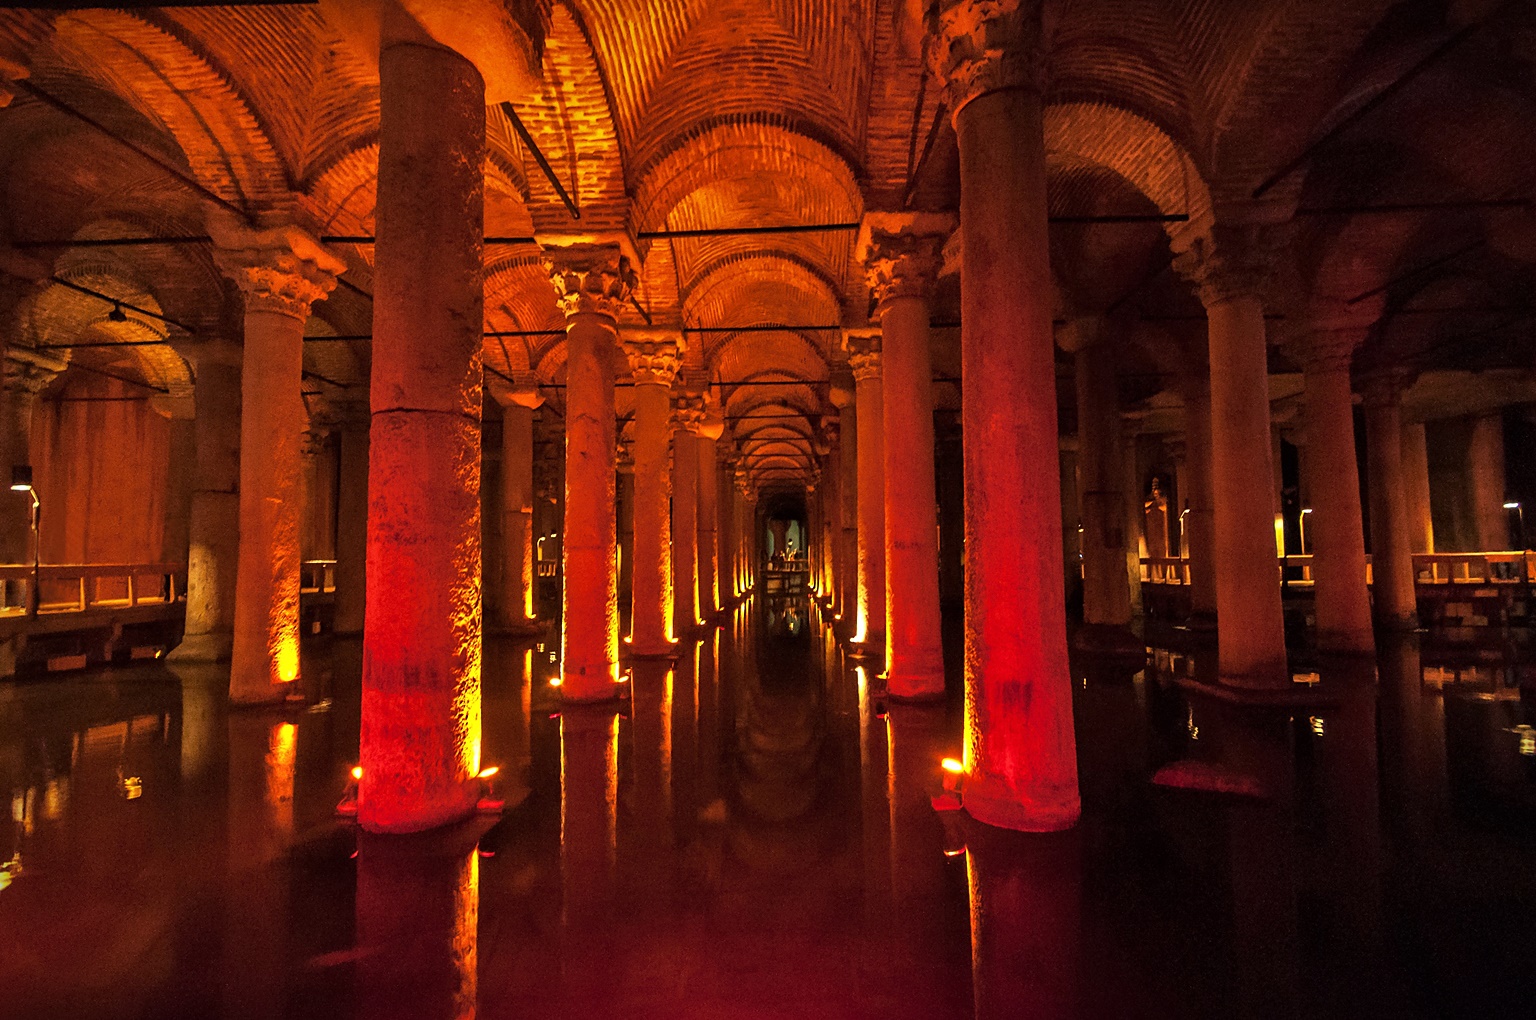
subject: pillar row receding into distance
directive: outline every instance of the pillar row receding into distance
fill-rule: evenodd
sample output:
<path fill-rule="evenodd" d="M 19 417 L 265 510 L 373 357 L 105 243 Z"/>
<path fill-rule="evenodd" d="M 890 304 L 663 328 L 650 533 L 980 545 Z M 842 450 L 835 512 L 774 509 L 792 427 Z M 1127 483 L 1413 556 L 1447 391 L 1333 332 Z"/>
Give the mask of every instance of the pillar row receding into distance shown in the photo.
<path fill-rule="evenodd" d="M 419 831 L 458 820 L 475 810 L 481 757 L 482 596 L 480 503 L 483 299 L 481 277 L 484 221 L 485 97 L 482 76 L 467 59 L 449 50 L 411 43 L 386 43 L 380 53 L 380 128 L 372 364 L 366 619 L 364 636 L 359 821 L 369 831 Z"/>
<path fill-rule="evenodd" d="M 845 331 L 844 341 L 856 386 L 855 411 L 858 420 L 857 473 L 857 552 L 858 574 L 856 617 L 853 641 L 883 652 L 886 619 L 885 608 L 885 524 L 883 406 L 881 374 L 881 338 L 877 330 Z"/>
<path fill-rule="evenodd" d="M 1212 498 L 1214 507 L 1219 676 L 1223 683 L 1256 688 L 1289 687 L 1276 551 L 1266 333 L 1260 294 L 1274 266 L 1272 239 L 1265 225 L 1229 226 L 1199 223 L 1175 241 L 1181 247 L 1174 268 L 1197 285 L 1207 313 L 1210 370 Z"/>
<path fill-rule="evenodd" d="M 634 383 L 634 416 L 632 453 L 634 464 L 633 563 L 630 651 L 639 656 L 671 655 L 673 644 L 671 618 L 673 601 L 670 522 L 671 482 L 669 463 L 670 415 L 670 391 L 680 367 L 682 336 L 680 330 L 631 333 L 626 329 L 625 349 Z"/>
<path fill-rule="evenodd" d="M 301 395 L 304 328 L 313 303 L 324 298 L 347 267 L 296 226 L 251 230 L 230 216 L 210 220 L 217 264 L 240 287 L 245 303 L 240 460 L 239 544 L 229 698 L 237 704 L 267 704 L 283 700 L 299 675 L 300 524 L 304 494 L 301 445 L 310 421 Z"/>
<path fill-rule="evenodd" d="M 941 249 L 955 223 L 948 214 L 869 213 L 865 218 L 857 243 L 881 326 L 881 370 L 886 666 L 888 694 L 899 699 L 942 698 L 944 690 L 939 591 L 929 299 L 941 265 Z"/>
<path fill-rule="evenodd" d="M 617 695 L 619 630 L 617 567 L 615 370 L 619 358 L 616 319 L 636 280 L 628 259 L 612 246 L 580 244 L 546 252 L 559 301 L 567 317 L 565 516 L 563 535 L 562 697 L 576 701 L 599 701 Z"/>
<path fill-rule="evenodd" d="M 499 379 L 488 387 L 503 411 L 503 427 L 501 473 L 501 509 L 503 526 L 502 561 L 499 573 L 502 590 L 495 601 L 499 615 L 495 622 L 499 629 L 512 633 L 529 633 L 536 625 L 534 605 L 535 573 L 533 526 L 533 441 L 534 413 L 545 402 L 532 375 L 519 373 L 510 384 Z"/>
<path fill-rule="evenodd" d="M 966 584 L 964 805 L 981 822 L 1019 830 L 1046 831 L 1073 827 L 1080 811 L 1066 634 L 1051 280 L 1047 232 L 1046 167 L 1041 94 L 1041 12 L 1038 0 L 940 0 L 929 54 L 937 78 L 943 82 L 957 137 L 960 165 L 961 272 Z"/>

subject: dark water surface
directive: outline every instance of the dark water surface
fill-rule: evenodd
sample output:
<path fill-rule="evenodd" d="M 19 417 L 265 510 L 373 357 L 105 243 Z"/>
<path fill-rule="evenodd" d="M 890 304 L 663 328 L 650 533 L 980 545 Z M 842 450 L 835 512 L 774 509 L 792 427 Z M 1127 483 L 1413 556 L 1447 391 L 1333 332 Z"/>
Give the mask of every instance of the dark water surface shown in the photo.
<path fill-rule="evenodd" d="M 725 1018 L 1488 1017 L 1529 1015 L 1536 989 L 1531 932 L 1536 900 L 1536 692 L 1511 645 L 1451 656 L 1409 643 L 1382 647 L 1378 668 L 1320 667 L 1302 706 L 1237 706 L 1187 691 L 1211 655 L 1158 649 L 1148 669 L 1079 661 L 1074 668 L 1084 822 L 1071 834 L 1029 837 L 989 830 L 932 810 L 943 756 L 959 753 L 959 706 L 887 706 L 804 601 L 744 605 L 673 666 L 637 665 L 623 706 L 558 711 L 552 644 L 487 644 L 484 761 L 499 764 L 508 813 L 424 838 L 368 839 L 332 816 L 358 747 L 360 648 L 356 642 L 321 642 L 306 650 L 304 683 L 316 704 L 280 712 L 229 713 L 222 698 L 228 671 L 155 665 L 0 686 L 0 789 L 11 803 L 0 840 L 0 1017 L 720 1017 Z"/>

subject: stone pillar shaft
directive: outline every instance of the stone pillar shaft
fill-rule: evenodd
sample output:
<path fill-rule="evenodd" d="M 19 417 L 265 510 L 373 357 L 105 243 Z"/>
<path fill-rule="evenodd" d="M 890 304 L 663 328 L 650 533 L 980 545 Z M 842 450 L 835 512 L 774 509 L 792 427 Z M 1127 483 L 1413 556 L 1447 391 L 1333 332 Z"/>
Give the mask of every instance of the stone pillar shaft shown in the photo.
<path fill-rule="evenodd" d="M 232 649 L 235 587 L 239 540 L 239 499 L 242 384 L 239 351 L 233 344 L 220 343 L 215 350 L 200 351 L 194 358 L 194 386 L 196 463 L 191 508 L 185 636 L 181 645 L 171 654 L 174 659 L 217 661 L 229 658 Z"/>
<path fill-rule="evenodd" d="M 718 481 L 717 440 L 720 433 L 706 423 L 697 440 L 697 505 L 698 579 L 700 618 L 706 620 L 714 619 L 722 603 L 722 598 L 716 587 L 719 551 L 717 545 L 719 529 L 718 510 Z"/>
<path fill-rule="evenodd" d="M 1190 387 L 1185 396 L 1186 471 L 1188 512 L 1183 521 L 1189 553 L 1191 612 L 1196 619 L 1209 620 L 1215 617 L 1217 574 L 1214 534 L 1215 516 L 1212 504 L 1210 391 L 1208 378 L 1202 377 Z"/>
<path fill-rule="evenodd" d="M 1468 492 L 1476 551 L 1502 551 L 1510 544 L 1509 514 L 1503 507 L 1506 493 L 1503 424 L 1500 412 L 1494 412 L 1473 419 L 1467 458 Z"/>
<path fill-rule="evenodd" d="M 365 419 L 360 423 L 345 422 L 340 431 L 338 502 L 337 507 L 336 592 L 334 631 L 340 635 L 355 635 L 363 633 L 365 624 L 369 456 L 369 424 Z"/>
<path fill-rule="evenodd" d="M 482 386 L 482 258 L 485 138 L 484 84 L 473 64 L 449 50 L 390 43 L 380 51 L 380 128 L 370 440 L 359 821 L 369 831 L 417 831 L 456 821 L 475 810 L 481 761 L 482 590 L 480 494 Z"/>
<path fill-rule="evenodd" d="M 851 627 L 857 626 L 859 579 L 858 534 L 858 410 L 851 401 L 839 408 L 840 446 L 840 462 L 838 527 L 841 557 L 845 567 L 839 583 L 838 615 L 843 622 Z"/>
<path fill-rule="evenodd" d="M 1395 631 L 1412 631 L 1418 627 L 1415 578 L 1403 462 L 1400 394 L 1389 383 L 1378 392 L 1367 394 L 1366 418 L 1374 612 L 1378 626 Z"/>
<path fill-rule="evenodd" d="M 1119 417 L 1113 357 L 1098 344 L 1080 347 L 1074 356 L 1078 413 L 1078 478 L 1082 531 L 1082 553 L 1084 577 L 1084 624 L 1105 627 L 1127 627 L 1131 620 L 1130 584 L 1126 561 L 1126 497 L 1123 491 L 1125 450 Z"/>
<path fill-rule="evenodd" d="M 678 367 L 678 351 L 675 343 L 631 344 L 628 350 L 635 381 L 633 438 L 634 484 L 631 649 L 636 655 L 655 656 L 669 654 L 673 646 L 671 626 L 673 595 L 671 564 L 669 437 L 670 389 Z"/>
<path fill-rule="evenodd" d="M 514 631 L 525 631 L 534 620 L 535 569 L 533 531 L 533 428 L 537 397 L 520 399 L 515 395 L 504 407 L 501 473 L 503 530 L 503 590 L 500 602 L 502 617 L 498 622 L 503 628 Z"/>
<path fill-rule="evenodd" d="M 863 338 L 865 350 L 852 355 L 856 384 L 855 408 L 858 421 L 857 467 L 858 471 L 858 600 L 854 640 L 883 650 L 886 624 L 884 443 L 883 438 L 884 403 L 878 337 Z"/>
<path fill-rule="evenodd" d="M 1348 354 L 1310 358 L 1305 368 L 1307 459 L 1311 505 L 1314 511 L 1308 523 L 1314 552 L 1313 567 L 1317 648 L 1327 652 L 1366 653 L 1374 652 L 1357 464 Z"/>
<path fill-rule="evenodd" d="M 1041 29 L 1039 7 L 1031 3 L 990 16 L 964 2 L 939 5 L 940 40 L 933 52 L 948 90 L 960 159 L 962 254 L 961 305 L 966 537 L 965 808 L 979 822 L 1028 831 L 1060 830 L 1075 825 L 1080 811 L 1066 635 L 1051 282 L 1047 233 L 1046 168 L 1040 88 L 1033 65 Z"/>
<path fill-rule="evenodd" d="M 688 407 L 685 398 L 672 434 L 672 511 L 673 637 L 680 639 L 694 631 L 700 619 L 698 572 L 698 534 L 697 517 L 698 465 L 697 414 Z"/>
<path fill-rule="evenodd" d="M 1431 505 L 1426 430 L 1424 423 L 1404 424 L 1402 431 L 1402 458 L 1405 494 L 1412 552 L 1428 554 L 1436 552 Z"/>

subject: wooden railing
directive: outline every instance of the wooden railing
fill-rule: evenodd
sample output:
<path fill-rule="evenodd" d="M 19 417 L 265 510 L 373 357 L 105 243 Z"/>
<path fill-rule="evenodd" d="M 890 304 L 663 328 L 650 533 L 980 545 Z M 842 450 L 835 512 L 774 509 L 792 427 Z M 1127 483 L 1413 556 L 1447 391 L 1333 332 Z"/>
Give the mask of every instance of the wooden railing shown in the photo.
<path fill-rule="evenodd" d="M 300 584 L 301 594 L 311 594 L 334 593 L 336 586 L 335 578 L 336 568 L 336 559 L 305 561 L 301 563 Z"/>
<path fill-rule="evenodd" d="M 181 595 L 179 580 L 184 568 L 175 564 L 155 563 L 151 564 L 45 564 L 35 569 L 29 565 L 0 565 L 0 616 L 23 616 L 29 611 L 34 582 L 39 589 L 38 614 L 82 613 L 88 610 L 130 608 L 148 604 L 173 604 Z"/>
<path fill-rule="evenodd" d="M 1536 552 L 1500 551 L 1490 552 L 1415 554 L 1413 558 L 1416 581 L 1420 585 L 1491 584 L 1511 584 L 1536 583 Z M 1181 585 L 1190 583 L 1188 559 L 1180 557 L 1140 559 L 1142 583 Z M 1286 584 L 1305 587 L 1313 584 L 1313 555 L 1287 555 L 1278 560 Z M 1368 585 L 1374 581 L 1371 557 L 1366 557 L 1366 575 Z"/>

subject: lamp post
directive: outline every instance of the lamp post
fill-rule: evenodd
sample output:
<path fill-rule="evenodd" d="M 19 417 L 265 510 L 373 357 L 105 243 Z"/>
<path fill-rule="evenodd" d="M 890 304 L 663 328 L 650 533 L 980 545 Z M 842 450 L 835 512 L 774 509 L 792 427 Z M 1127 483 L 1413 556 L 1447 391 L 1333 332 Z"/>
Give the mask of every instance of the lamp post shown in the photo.
<path fill-rule="evenodd" d="M 29 593 L 28 606 L 28 615 L 35 617 L 38 613 L 40 601 L 39 595 L 40 573 L 40 501 L 33 486 L 32 469 L 30 465 L 12 465 L 11 491 L 26 492 L 30 495 L 32 505 L 30 518 L 33 552 L 33 575 Z"/>

